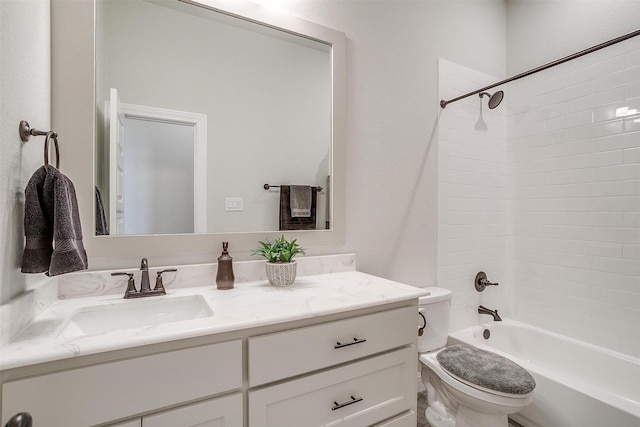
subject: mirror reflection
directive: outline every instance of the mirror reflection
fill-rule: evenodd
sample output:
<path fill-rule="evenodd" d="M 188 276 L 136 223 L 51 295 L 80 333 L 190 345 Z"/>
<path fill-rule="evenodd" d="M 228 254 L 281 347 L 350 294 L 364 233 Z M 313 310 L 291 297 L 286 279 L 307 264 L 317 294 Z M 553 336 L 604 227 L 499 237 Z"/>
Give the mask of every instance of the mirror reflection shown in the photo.
<path fill-rule="evenodd" d="M 96 191 L 98 208 L 96 234 L 153 234 L 255 232 L 285 229 L 330 229 L 332 76 L 330 46 L 179 1 L 106 1 L 96 3 Z"/>

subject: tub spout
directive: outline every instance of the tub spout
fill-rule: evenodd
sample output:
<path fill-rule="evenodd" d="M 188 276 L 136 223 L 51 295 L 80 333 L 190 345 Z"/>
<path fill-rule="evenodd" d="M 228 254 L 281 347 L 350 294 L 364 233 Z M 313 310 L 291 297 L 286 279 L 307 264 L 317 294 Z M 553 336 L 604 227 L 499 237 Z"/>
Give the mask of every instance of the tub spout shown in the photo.
<path fill-rule="evenodd" d="M 481 305 L 478 308 L 478 313 L 481 314 L 487 314 L 492 316 L 494 321 L 502 321 L 502 320 L 498 313 L 498 310 L 491 310 Z"/>

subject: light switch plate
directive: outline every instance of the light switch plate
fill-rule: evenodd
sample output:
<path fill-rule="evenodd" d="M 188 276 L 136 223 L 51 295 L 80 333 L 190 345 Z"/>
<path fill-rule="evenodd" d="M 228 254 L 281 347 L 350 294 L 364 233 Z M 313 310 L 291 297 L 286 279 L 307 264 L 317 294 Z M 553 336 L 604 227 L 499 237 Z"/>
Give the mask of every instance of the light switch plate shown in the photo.
<path fill-rule="evenodd" d="M 225 211 L 243 211 L 243 198 L 239 197 L 229 197 L 225 198 Z"/>

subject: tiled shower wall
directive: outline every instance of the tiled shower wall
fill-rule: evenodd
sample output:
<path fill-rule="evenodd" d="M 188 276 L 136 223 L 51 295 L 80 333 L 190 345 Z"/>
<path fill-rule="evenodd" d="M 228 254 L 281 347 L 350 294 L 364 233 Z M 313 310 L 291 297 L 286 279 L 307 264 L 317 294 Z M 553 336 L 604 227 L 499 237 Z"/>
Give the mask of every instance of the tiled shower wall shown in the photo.
<path fill-rule="evenodd" d="M 508 176 L 509 188 L 507 225 L 508 235 L 506 257 L 507 303 L 511 317 L 620 352 L 640 357 L 640 36 L 512 83 L 508 89 Z"/>
<path fill-rule="evenodd" d="M 438 284 L 453 291 L 451 325 L 451 331 L 477 324 L 481 317 L 477 312 L 478 305 L 483 304 L 492 308 L 503 308 L 500 297 L 503 291 L 500 286 L 489 288 L 481 294 L 475 290 L 473 282 L 477 272 L 485 271 L 492 282 L 504 281 L 505 263 L 507 188 L 505 177 L 506 157 L 506 112 L 505 108 L 488 110 L 486 97 L 482 100 L 476 95 L 452 104 L 440 111 L 438 127 L 439 133 L 438 160 L 439 175 L 438 200 Z M 441 59 L 439 63 L 439 92 L 442 99 L 449 99 L 495 82 L 496 78 Z"/>
<path fill-rule="evenodd" d="M 485 102 L 482 113 L 487 129 L 478 128 L 479 100 L 474 96 L 451 105 L 441 112 L 439 127 L 439 285 L 454 290 L 451 331 L 478 323 L 477 304 L 482 303 L 512 318 L 640 358 L 640 37 L 629 40 L 509 84 L 505 89 L 505 102 L 495 110 L 487 111 Z M 439 89 L 442 97 L 447 99 L 499 80 L 442 60 L 439 66 Z M 476 293 L 471 284 L 477 270 L 485 270 L 492 281 L 502 282 L 500 286 Z"/>

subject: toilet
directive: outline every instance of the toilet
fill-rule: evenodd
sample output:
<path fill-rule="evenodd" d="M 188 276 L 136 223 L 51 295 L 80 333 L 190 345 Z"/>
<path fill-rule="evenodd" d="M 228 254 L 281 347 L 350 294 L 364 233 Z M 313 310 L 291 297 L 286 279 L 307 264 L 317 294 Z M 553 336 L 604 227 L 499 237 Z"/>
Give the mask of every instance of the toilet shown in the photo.
<path fill-rule="evenodd" d="M 428 287 L 429 295 L 419 299 L 418 329 L 419 327 L 418 348 L 422 379 L 427 391 L 428 406 L 425 414 L 428 422 L 434 427 L 508 427 L 508 414 L 516 413 L 531 403 L 535 382 L 532 376 L 522 367 L 502 356 L 466 344 L 447 346 L 451 298 L 451 291 L 437 287 Z"/>

